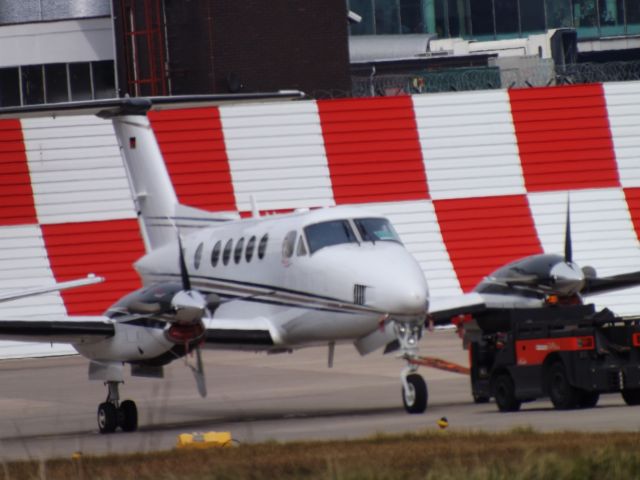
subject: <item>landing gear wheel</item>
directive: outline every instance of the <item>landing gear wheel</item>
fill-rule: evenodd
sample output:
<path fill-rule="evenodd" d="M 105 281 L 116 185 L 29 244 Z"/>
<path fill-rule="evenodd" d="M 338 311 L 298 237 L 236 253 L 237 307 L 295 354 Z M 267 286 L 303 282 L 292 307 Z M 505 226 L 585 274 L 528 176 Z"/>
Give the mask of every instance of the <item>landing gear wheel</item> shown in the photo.
<path fill-rule="evenodd" d="M 99 429 L 100 433 L 113 433 L 116 429 L 118 425 L 118 413 L 116 408 L 113 404 L 105 402 L 100 404 L 98 408 L 97 417 Z"/>
<path fill-rule="evenodd" d="M 640 405 L 640 389 L 630 389 L 626 390 L 622 390 L 621 393 L 622 397 L 627 405 L 631 406 Z"/>
<path fill-rule="evenodd" d="M 118 411 L 119 415 L 119 424 L 124 432 L 131 432 L 136 430 L 138 425 L 138 416 L 136 404 L 131 400 L 126 400 L 122 402 Z"/>
<path fill-rule="evenodd" d="M 494 395 L 497 407 L 502 412 L 514 412 L 519 410 L 521 406 L 521 401 L 516 398 L 515 391 L 515 385 L 510 375 L 504 373 L 497 376 L 494 381 L 493 388 Z"/>
<path fill-rule="evenodd" d="M 424 380 L 419 374 L 411 374 L 406 377 L 406 379 L 408 386 L 408 392 L 402 386 L 402 394 L 404 406 L 407 413 L 414 414 L 418 414 L 422 413 L 426 410 L 428 398 L 428 394 L 426 382 Z"/>
<path fill-rule="evenodd" d="M 573 409 L 580 405 L 581 397 L 581 391 L 570 384 L 563 362 L 557 362 L 550 367 L 548 378 L 548 390 L 551 401 L 555 408 L 561 410 Z"/>
<path fill-rule="evenodd" d="M 600 392 L 591 392 L 582 390 L 580 393 L 579 408 L 592 408 L 596 406 L 599 400 Z"/>

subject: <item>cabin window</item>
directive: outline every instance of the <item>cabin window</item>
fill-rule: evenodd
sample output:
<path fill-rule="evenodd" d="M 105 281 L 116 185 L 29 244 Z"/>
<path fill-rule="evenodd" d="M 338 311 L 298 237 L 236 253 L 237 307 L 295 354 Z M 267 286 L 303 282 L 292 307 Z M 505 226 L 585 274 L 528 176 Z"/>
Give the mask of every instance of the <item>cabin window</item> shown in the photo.
<path fill-rule="evenodd" d="M 223 252 L 222 259 L 224 265 L 226 266 L 229 262 L 233 245 L 233 240 L 229 239 L 225 245 Z"/>
<path fill-rule="evenodd" d="M 357 243 L 356 237 L 348 221 L 346 220 L 333 220 L 310 225 L 304 228 L 310 253 L 312 254 L 325 247 L 350 243 Z"/>
<path fill-rule="evenodd" d="M 242 257 L 242 254 L 244 246 L 244 242 L 245 242 L 244 238 L 241 238 L 237 243 L 234 252 L 234 261 L 237 265 L 239 263 Z"/>
<path fill-rule="evenodd" d="M 304 238 L 301 234 L 298 239 L 297 256 L 303 256 L 307 255 L 307 251 L 306 247 L 304 243 Z"/>
<path fill-rule="evenodd" d="M 259 259 L 263 259 L 266 251 L 268 240 L 268 234 L 265 234 L 260 240 L 257 253 Z"/>
<path fill-rule="evenodd" d="M 216 267 L 218 263 L 220 257 L 221 249 L 221 241 L 217 241 L 212 251 L 211 256 L 211 266 Z"/>
<path fill-rule="evenodd" d="M 397 233 L 389 221 L 384 218 L 363 218 L 359 219 L 355 219 L 354 222 L 363 241 L 367 242 L 386 241 L 391 241 L 399 243 L 402 243 Z"/>
<path fill-rule="evenodd" d="M 282 251 L 283 257 L 288 258 L 292 257 L 295 247 L 295 243 L 297 235 L 297 231 L 291 231 L 286 234 L 283 242 Z"/>
<path fill-rule="evenodd" d="M 255 248 L 256 241 L 256 237 L 252 236 L 247 243 L 246 249 L 245 252 L 245 258 L 246 262 L 250 262 L 252 260 Z"/>
<path fill-rule="evenodd" d="M 194 265 L 195 269 L 199 269 L 199 268 L 201 261 L 204 244 L 200 243 L 197 248 L 195 252 L 194 259 Z"/>

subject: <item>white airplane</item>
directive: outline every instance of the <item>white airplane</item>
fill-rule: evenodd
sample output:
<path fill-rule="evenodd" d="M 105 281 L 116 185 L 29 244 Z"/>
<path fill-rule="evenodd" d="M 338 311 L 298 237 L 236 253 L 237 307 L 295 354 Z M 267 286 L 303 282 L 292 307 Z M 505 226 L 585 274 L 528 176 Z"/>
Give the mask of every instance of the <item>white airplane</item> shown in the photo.
<path fill-rule="evenodd" d="M 98 406 L 98 425 L 101 433 L 137 430 L 137 405 L 131 400 L 120 401 L 119 387 L 123 380 L 123 366 L 130 363 L 132 376 L 163 377 L 163 366 L 195 350 L 197 364 L 191 367 L 201 396 L 207 395 L 200 348 L 236 349 L 277 353 L 314 345 L 328 345 L 330 367 L 336 343 L 351 342 L 363 356 L 396 340 L 406 365 L 401 374 L 403 403 L 408 413 L 422 413 L 427 405 L 427 387 L 414 362 L 428 307 L 428 288 L 422 270 L 402 244 L 388 218 L 355 207 L 335 207 L 259 218 L 233 219 L 179 204 L 154 135 L 146 115 L 147 111 L 181 99 L 142 99 L 136 98 L 69 104 L 58 107 L 46 106 L 0 110 L 3 116 L 87 113 L 87 108 L 113 121 L 132 189 L 147 253 L 134 264 L 144 286 L 119 300 L 102 316 L 43 320 L 20 319 L 0 320 L 0 338 L 68 343 L 89 360 L 89 378 L 104 381 L 108 388 L 107 400 Z M 184 100 L 216 103 L 229 100 L 298 98 L 299 92 L 284 92 L 273 95 L 192 97 Z"/>

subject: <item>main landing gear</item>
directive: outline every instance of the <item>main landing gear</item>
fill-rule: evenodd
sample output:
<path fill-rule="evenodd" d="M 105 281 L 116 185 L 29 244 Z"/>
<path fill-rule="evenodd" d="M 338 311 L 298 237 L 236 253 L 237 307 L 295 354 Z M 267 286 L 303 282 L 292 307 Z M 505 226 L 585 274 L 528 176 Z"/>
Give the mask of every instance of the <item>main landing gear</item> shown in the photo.
<path fill-rule="evenodd" d="M 97 415 L 98 424 L 100 433 L 112 433 L 119 427 L 126 432 L 131 432 L 136 430 L 138 425 L 138 417 L 136 403 L 130 400 L 119 401 L 119 381 L 108 381 L 104 383 L 108 388 L 107 400 L 99 405 Z"/>
<path fill-rule="evenodd" d="M 427 385 L 422 376 L 416 373 L 419 366 L 413 361 L 416 359 L 418 350 L 418 342 L 422 336 L 423 329 L 423 325 L 419 323 L 395 321 L 394 328 L 400 348 L 398 356 L 402 358 L 406 361 L 406 366 L 401 372 L 403 404 L 407 413 L 414 414 L 424 413 L 427 407 L 428 401 L 428 392 Z"/>

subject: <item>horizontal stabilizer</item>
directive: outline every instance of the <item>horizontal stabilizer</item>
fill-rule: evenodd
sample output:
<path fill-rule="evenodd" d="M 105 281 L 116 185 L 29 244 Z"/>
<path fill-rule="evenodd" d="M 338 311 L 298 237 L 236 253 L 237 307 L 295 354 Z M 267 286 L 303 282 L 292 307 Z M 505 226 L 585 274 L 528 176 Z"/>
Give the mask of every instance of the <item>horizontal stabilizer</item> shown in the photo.
<path fill-rule="evenodd" d="M 88 275 L 86 278 L 56 283 L 49 285 L 38 287 L 29 288 L 0 292 L 0 302 L 4 302 L 32 296 L 48 293 L 95 284 L 103 282 L 105 278 Z"/>
<path fill-rule="evenodd" d="M 106 99 L 72 102 L 17 106 L 0 108 L 0 118 L 22 118 L 43 117 L 47 116 L 98 115 L 105 117 L 111 117 L 119 115 L 144 115 L 148 110 L 161 111 L 159 110 L 214 106 L 230 103 L 241 103 L 278 101 L 300 99 L 304 98 L 305 94 L 297 90 L 282 90 L 277 92 L 225 94 L 212 94 L 152 97 L 120 98 Z"/>

